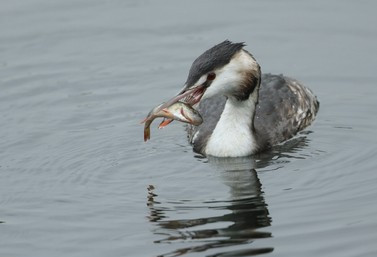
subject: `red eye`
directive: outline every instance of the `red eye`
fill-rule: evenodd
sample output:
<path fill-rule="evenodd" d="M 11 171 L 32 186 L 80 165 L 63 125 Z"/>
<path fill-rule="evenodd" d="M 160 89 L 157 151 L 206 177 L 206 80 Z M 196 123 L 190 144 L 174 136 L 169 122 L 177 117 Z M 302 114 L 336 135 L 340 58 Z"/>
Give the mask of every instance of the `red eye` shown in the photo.
<path fill-rule="evenodd" d="M 207 79 L 207 80 L 211 81 L 215 79 L 216 78 L 216 74 L 214 72 L 210 72 L 209 74 L 208 72 Z"/>

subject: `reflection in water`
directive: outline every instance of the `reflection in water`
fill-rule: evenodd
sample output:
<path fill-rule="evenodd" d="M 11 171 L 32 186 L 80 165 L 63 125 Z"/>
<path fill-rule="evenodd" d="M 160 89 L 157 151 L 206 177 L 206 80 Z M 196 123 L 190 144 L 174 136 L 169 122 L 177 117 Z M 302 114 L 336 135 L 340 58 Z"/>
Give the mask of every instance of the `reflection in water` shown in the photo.
<path fill-rule="evenodd" d="M 148 205 L 150 210 L 149 221 L 158 225 L 155 234 L 165 237 L 154 243 L 183 243 L 188 246 L 179 248 L 171 252 L 159 256 L 178 256 L 195 252 L 202 252 L 212 249 L 224 249 L 215 254 L 206 256 L 247 256 L 256 255 L 273 251 L 273 247 L 261 248 L 252 248 L 252 242 L 257 239 L 272 237 L 271 233 L 260 231 L 260 228 L 270 227 L 271 221 L 261 188 L 261 184 L 255 170 L 272 166 L 280 166 L 275 164 L 290 162 L 290 159 L 306 158 L 308 153 L 303 154 L 302 150 L 307 147 L 309 142 L 307 135 L 311 131 L 304 131 L 294 138 L 280 145 L 276 146 L 269 151 L 254 157 L 232 158 L 205 158 L 197 156 L 206 160 L 218 170 L 222 182 L 230 188 L 230 197 L 226 200 L 208 201 L 204 199 L 200 202 L 187 200 L 177 200 L 173 202 L 159 202 L 152 186 L 148 187 Z M 167 214 L 181 210 L 197 216 L 202 209 L 204 214 L 214 210 L 217 215 L 188 219 L 170 219 Z M 239 249 L 231 251 L 227 248 L 235 248 Z"/>
<path fill-rule="evenodd" d="M 154 243 L 162 243 L 185 242 L 191 245 L 159 256 L 178 256 L 193 252 L 203 252 L 209 249 L 215 249 L 223 247 L 242 246 L 242 250 L 237 250 L 221 252 L 210 256 L 249 256 L 273 251 L 273 248 L 252 248 L 251 243 L 256 239 L 271 237 L 270 233 L 257 230 L 259 228 L 270 226 L 271 221 L 261 188 L 261 184 L 254 169 L 253 159 L 249 158 L 210 158 L 209 162 L 219 169 L 220 175 L 224 184 L 230 187 L 230 196 L 228 200 L 208 201 L 203 200 L 201 203 L 191 202 L 187 200 L 175 201 L 175 206 L 171 207 L 171 202 L 166 204 L 158 202 L 153 185 L 149 187 L 148 205 L 150 209 L 150 213 L 148 217 L 150 221 L 157 224 L 158 228 L 156 234 L 165 236 L 166 237 Z M 167 212 L 182 209 L 183 205 L 186 212 L 192 211 L 195 215 L 199 213 L 198 208 L 203 208 L 204 212 L 207 210 L 214 210 L 220 215 L 216 216 L 205 217 L 190 219 L 167 219 Z M 211 225 L 217 229 L 211 228 L 205 229 L 202 225 Z"/>

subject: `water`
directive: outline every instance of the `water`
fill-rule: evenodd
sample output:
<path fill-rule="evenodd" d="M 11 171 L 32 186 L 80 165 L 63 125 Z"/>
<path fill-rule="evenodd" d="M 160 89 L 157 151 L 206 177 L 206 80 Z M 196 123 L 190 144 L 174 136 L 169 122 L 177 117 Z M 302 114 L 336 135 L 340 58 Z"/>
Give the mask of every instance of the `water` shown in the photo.
<path fill-rule="evenodd" d="M 372 1 L 355 2 L 351 1 L 250 1 L 246 2 L 208 1 L 58 1 L 36 0 L 19 2 L 2 0 L 0 12 L 0 119 L 0 256 L 247 256 L 261 254 L 268 256 L 377 256 L 376 153 L 377 103 L 376 99 L 377 35 L 376 3 Z M 175 123 L 160 132 L 153 127 L 150 142 L 144 144 L 140 122 L 152 107 L 175 94 L 183 84 L 192 61 L 205 50 L 224 39 L 246 42 L 265 72 L 283 73 L 301 80 L 316 93 L 321 103 L 319 115 L 314 125 L 294 139 L 270 152 L 252 158 L 208 159 L 196 155 L 187 143 L 183 125 Z"/>

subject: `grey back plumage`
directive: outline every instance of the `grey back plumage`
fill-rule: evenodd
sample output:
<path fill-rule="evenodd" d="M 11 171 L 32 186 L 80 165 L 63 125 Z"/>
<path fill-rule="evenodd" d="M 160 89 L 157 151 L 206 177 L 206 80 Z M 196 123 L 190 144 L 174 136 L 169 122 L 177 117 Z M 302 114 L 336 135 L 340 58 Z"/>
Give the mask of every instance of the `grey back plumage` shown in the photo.
<path fill-rule="evenodd" d="M 262 150 L 289 139 L 312 123 L 319 108 L 319 102 L 313 93 L 296 80 L 282 75 L 263 74 L 262 79 L 262 84 L 259 93 L 259 99 L 254 118 L 254 129 L 255 127 L 258 143 Z"/>

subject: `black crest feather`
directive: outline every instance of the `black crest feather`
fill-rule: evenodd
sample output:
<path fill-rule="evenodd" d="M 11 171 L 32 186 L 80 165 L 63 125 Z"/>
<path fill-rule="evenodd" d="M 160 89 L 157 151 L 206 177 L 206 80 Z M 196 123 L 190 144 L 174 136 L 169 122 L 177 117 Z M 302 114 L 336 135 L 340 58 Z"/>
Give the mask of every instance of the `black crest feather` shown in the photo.
<path fill-rule="evenodd" d="M 196 81 L 198 81 L 201 76 L 215 69 L 223 66 L 229 63 L 234 54 L 241 50 L 245 45 L 243 42 L 239 43 L 233 43 L 228 40 L 226 40 L 219 44 L 218 44 L 211 48 L 207 50 L 196 59 L 193 63 L 190 69 L 186 84 L 187 87 L 193 86 Z"/>

